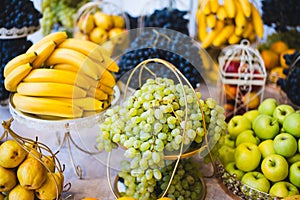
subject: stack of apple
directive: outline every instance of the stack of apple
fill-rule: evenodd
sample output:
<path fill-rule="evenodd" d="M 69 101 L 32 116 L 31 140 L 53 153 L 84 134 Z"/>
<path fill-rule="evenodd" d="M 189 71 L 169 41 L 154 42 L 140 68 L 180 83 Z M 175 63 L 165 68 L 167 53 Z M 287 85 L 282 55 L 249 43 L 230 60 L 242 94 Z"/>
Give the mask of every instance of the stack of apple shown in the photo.
<path fill-rule="evenodd" d="M 0 142 L 0 200 L 6 198 L 10 200 L 36 200 L 34 199 L 48 200 L 57 199 L 63 190 L 64 176 L 60 169 L 56 171 L 55 158 L 49 155 L 42 155 L 39 149 L 38 145 L 26 143 L 23 147 L 17 142 L 14 140 L 7 140 L 1 144 Z"/>
<path fill-rule="evenodd" d="M 247 112 L 242 115 L 235 115 L 228 123 L 228 134 L 225 136 L 221 146 L 218 151 L 220 160 L 230 174 L 233 175 L 244 184 L 261 192 L 268 193 L 272 196 L 283 198 L 289 196 L 299 194 L 300 188 L 300 110 L 296 110 L 288 104 L 279 104 L 274 98 L 268 98 L 263 101 L 256 110 L 252 110 Z"/>

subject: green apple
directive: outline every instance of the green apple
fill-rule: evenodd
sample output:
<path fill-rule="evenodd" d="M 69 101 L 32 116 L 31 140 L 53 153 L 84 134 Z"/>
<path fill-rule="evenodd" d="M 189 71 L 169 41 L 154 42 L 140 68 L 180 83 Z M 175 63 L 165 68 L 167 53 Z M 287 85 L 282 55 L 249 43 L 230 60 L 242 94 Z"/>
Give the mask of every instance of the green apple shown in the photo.
<path fill-rule="evenodd" d="M 257 137 L 264 140 L 267 139 L 273 139 L 279 132 L 279 125 L 278 121 L 273 119 L 271 116 L 263 114 L 258 115 L 253 122 L 252 127 Z"/>
<path fill-rule="evenodd" d="M 282 105 L 278 105 L 275 109 L 273 113 L 273 118 L 277 119 L 280 124 L 282 124 L 286 116 L 288 116 L 290 114 L 295 112 L 294 108 L 292 106 L 285 104 L 280 104 Z"/>
<path fill-rule="evenodd" d="M 285 117 L 285 118 L 283 122 L 283 129 L 287 132 L 293 135 L 294 136 L 299 138 L 300 136 L 300 113 L 294 112 L 296 113 L 292 113 Z"/>
<path fill-rule="evenodd" d="M 246 185 L 247 185 L 252 188 L 266 193 L 268 192 L 270 188 L 270 184 L 266 177 L 261 173 L 257 171 L 251 171 L 253 172 L 249 172 L 245 173 L 241 180 L 242 183 Z"/>
<path fill-rule="evenodd" d="M 298 187 L 300 187 L 300 161 L 298 161 L 296 162 L 291 165 L 289 171 L 290 169 L 289 174 L 289 181 L 293 184 Z"/>
<path fill-rule="evenodd" d="M 292 156 L 288 158 L 287 159 L 287 160 L 290 165 L 298 161 L 300 161 L 300 153 L 297 153 Z"/>
<path fill-rule="evenodd" d="M 297 151 L 297 140 L 291 134 L 285 133 L 280 133 L 274 138 L 273 143 L 273 147 L 276 153 L 281 155 L 285 157 L 290 157 L 294 155 Z"/>
<path fill-rule="evenodd" d="M 251 130 L 246 130 L 242 132 L 237 136 L 236 141 L 236 146 L 237 146 L 242 143 L 248 142 L 253 143 L 257 145 L 260 143 L 260 139 L 257 137 L 256 137 L 255 133 Z"/>
<path fill-rule="evenodd" d="M 299 192 L 296 186 L 289 182 L 285 181 L 279 181 L 281 182 L 277 182 L 272 185 L 269 191 L 269 194 L 273 196 L 278 197 L 284 198 L 286 197 L 295 195 L 299 194 Z"/>
<path fill-rule="evenodd" d="M 265 140 L 261 142 L 258 146 L 259 149 L 261 153 L 263 158 L 267 157 L 268 155 L 275 154 L 275 151 L 273 147 L 273 140 L 269 139 L 267 140 Z"/>
<path fill-rule="evenodd" d="M 258 108 L 259 113 L 261 114 L 265 114 L 271 116 L 272 116 L 275 109 L 278 105 L 278 103 L 276 99 L 272 98 L 268 98 L 261 102 L 261 103 Z"/>
<path fill-rule="evenodd" d="M 235 148 L 235 141 L 234 137 L 233 139 L 231 135 L 227 134 L 226 136 L 225 134 L 224 140 L 224 144 L 230 147 Z"/>
<path fill-rule="evenodd" d="M 228 132 L 232 137 L 232 138 L 236 139 L 236 138 L 239 134 L 245 130 L 250 130 L 251 128 L 251 124 L 249 120 L 245 117 L 241 115 L 237 115 L 232 118 L 231 119 L 228 123 Z"/>
<path fill-rule="evenodd" d="M 241 180 L 243 176 L 246 173 L 244 172 L 236 167 L 236 166 L 235 162 L 231 162 L 229 163 L 225 166 L 225 168 L 229 174 L 233 175 L 239 180 Z"/>
<path fill-rule="evenodd" d="M 222 145 L 218 150 L 218 152 L 219 158 L 223 165 L 226 166 L 229 162 L 233 162 L 234 160 L 234 155 L 235 149 L 226 145 Z"/>
<path fill-rule="evenodd" d="M 283 156 L 276 154 L 272 154 L 263 159 L 262 163 L 261 164 L 261 170 L 265 177 L 269 180 L 273 182 L 276 182 L 284 180 L 288 175 L 289 169 L 289 168 L 288 164 L 286 160 Z"/>
<path fill-rule="evenodd" d="M 243 143 L 236 147 L 234 157 L 236 164 L 237 168 L 243 171 L 247 172 L 252 171 L 258 167 L 260 163 L 261 158 L 261 154 L 259 150 L 257 145 L 249 142 L 245 142 L 247 143 Z"/>
<path fill-rule="evenodd" d="M 255 109 L 254 110 L 250 110 L 244 113 L 243 116 L 247 118 L 250 122 L 251 124 L 253 122 L 255 118 L 259 115 L 259 111 Z"/>

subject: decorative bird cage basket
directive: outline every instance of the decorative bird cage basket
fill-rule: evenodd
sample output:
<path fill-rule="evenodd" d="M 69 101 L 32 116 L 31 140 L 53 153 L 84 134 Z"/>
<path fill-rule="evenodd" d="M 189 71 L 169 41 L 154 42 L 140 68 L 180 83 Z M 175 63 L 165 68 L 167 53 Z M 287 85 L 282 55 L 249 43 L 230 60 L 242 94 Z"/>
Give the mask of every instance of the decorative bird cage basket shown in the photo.
<path fill-rule="evenodd" d="M 260 103 L 263 98 L 265 86 L 266 78 L 266 72 L 265 68 L 264 63 L 258 51 L 250 46 L 249 41 L 243 40 L 240 44 L 236 45 L 232 45 L 227 47 L 222 50 L 218 59 L 219 61 L 219 82 L 221 89 L 220 100 L 220 104 L 224 106 L 226 111 L 226 116 L 228 120 L 235 115 L 242 114 L 247 111 L 252 109 L 256 109 Z"/>

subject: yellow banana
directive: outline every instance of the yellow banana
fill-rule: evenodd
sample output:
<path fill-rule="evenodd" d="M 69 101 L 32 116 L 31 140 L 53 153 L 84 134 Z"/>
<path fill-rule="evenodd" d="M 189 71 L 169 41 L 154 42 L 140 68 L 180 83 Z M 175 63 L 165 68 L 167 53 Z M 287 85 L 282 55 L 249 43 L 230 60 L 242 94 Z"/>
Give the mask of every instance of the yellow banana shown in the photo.
<path fill-rule="evenodd" d="M 237 1 L 235 0 L 224 0 L 224 4 L 223 5 L 226 12 L 228 18 L 234 18 L 236 14 L 236 6 L 234 1 Z"/>
<path fill-rule="evenodd" d="M 56 46 L 55 42 L 51 41 L 50 42 L 46 42 L 36 49 L 37 57 L 33 62 L 32 64 L 33 68 L 38 68 L 42 67 L 44 63 L 47 59 L 52 53 L 54 50 Z"/>
<path fill-rule="evenodd" d="M 216 16 L 215 14 L 210 14 L 206 16 L 206 26 L 210 28 L 216 27 L 215 26 L 217 21 Z"/>
<path fill-rule="evenodd" d="M 209 0 L 210 5 L 210 9 L 212 13 L 216 13 L 219 7 L 219 3 L 218 0 Z"/>
<path fill-rule="evenodd" d="M 205 12 L 201 12 L 198 16 L 198 37 L 200 41 L 203 41 L 207 34 L 206 25 L 206 17 L 204 13 Z"/>
<path fill-rule="evenodd" d="M 207 0 L 207 1 L 202 3 L 201 6 L 202 8 L 199 9 L 203 10 L 204 14 L 207 15 L 211 14 L 210 3 L 208 2 L 210 0 Z"/>
<path fill-rule="evenodd" d="M 234 31 L 234 25 L 228 25 L 224 27 L 218 34 L 213 41 L 213 43 L 212 44 L 217 47 L 218 47 L 225 43 L 230 36 Z"/>
<path fill-rule="evenodd" d="M 70 104 L 66 102 L 60 101 L 54 99 L 50 99 L 45 97 L 39 97 L 25 96 L 17 93 L 13 93 L 12 101 L 15 107 L 19 110 L 26 113 L 33 114 L 48 116 L 54 116 L 68 118 L 76 118 L 81 117 L 83 113 L 82 109 L 74 105 Z"/>
<path fill-rule="evenodd" d="M 58 48 L 65 48 L 74 50 L 79 52 L 89 57 L 101 65 L 106 69 L 113 72 L 118 72 L 119 68 L 117 64 L 110 57 L 106 50 L 97 44 L 90 41 L 81 40 L 73 38 L 68 38 L 70 39 L 67 39 L 58 46 Z M 105 63 L 110 63 L 108 64 L 110 65 L 106 64 Z"/>
<path fill-rule="evenodd" d="M 234 33 L 239 36 L 241 36 L 243 33 L 245 29 L 244 27 L 236 26 L 235 29 Z"/>
<path fill-rule="evenodd" d="M 40 40 L 33 44 L 27 51 L 28 52 L 33 52 L 37 50 L 41 46 L 45 43 L 52 41 L 55 42 L 56 45 L 58 45 L 63 42 L 63 41 L 67 39 L 67 37 L 68 37 L 66 32 L 54 32 L 52 33 L 51 33 L 47 35 Z"/>
<path fill-rule="evenodd" d="M 5 65 L 3 73 L 4 77 L 8 77 L 6 76 L 17 67 L 23 64 L 31 63 L 36 59 L 37 55 L 35 52 L 29 52 L 31 53 L 27 53 L 21 54 L 15 57 L 11 60 Z"/>
<path fill-rule="evenodd" d="M 251 16 L 251 8 L 249 0 L 239 0 L 240 4 L 241 4 L 241 8 L 245 16 L 248 18 Z"/>
<path fill-rule="evenodd" d="M 225 20 L 227 18 L 227 14 L 223 5 L 220 5 L 218 9 L 216 14 L 218 19 L 219 20 Z"/>
<path fill-rule="evenodd" d="M 57 64 L 68 64 L 72 65 L 78 69 L 78 71 L 82 71 L 82 72 L 96 80 L 100 78 L 101 77 L 99 74 L 97 64 L 88 57 L 81 53 L 77 51 L 71 49 L 61 48 L 56 48 L 50 56 L 46 61 L 45 63 L 47 66 L 51 66 Z"/>
<path fill-rule="evenodd" d="M 250 4 L 251 8 L 251 14 L 253 25 L 255 32 L 256 33 L 258 37 L 262 38 L 264 33 L 263 21 L 259 12 L 255 6 L 252 3 Z"/>
<path fill-rule="evenodd" d="M 228 39 L 228 43 L 231 44 L 237 44 L 241 39 L 241 37 L 235 34 L 232 34 Z"/>
<path fill-rule="evenodd" d="M 53 69 L 57 69 L 69 71 L 76 72 L 76 73 L 80 71 L 79 70 L 76 66 L 69 64 L 56 64 L 50 67 Z"/>
<path fill-rule="evenodd" d="M 98 88 L 91 87 L 88 91 L 87 94 L 87 96 L 92 97 L 99 100 L 107 100 L 108 98 L 108 94 L 107 94 L 100 89 Z"/>
<path fill-rule="evenodd" d="M 244 39 L 245 38 L 248 38 L 250 35 L 254 30 L 253 31 L 253 26 L 251 22 L 248 21 L 246 24 L 246 26 L 242 35 Z"/>
<path fill-rule="evenodd" d="M 86 96 L 87 92 L 79 87 L 73 85 L 61 83 L 45 82 L 22 82 L 17 86 L 17 91 L 19 94 L 31 96 L 48 97 L 57 97 L 76 98 L 81 98 Z"/>
<path fill-rule="evenodd" d="M 29 74 L 32 68 L 33 67 L 29 64 L 31 63 L 26 63 L 28 64 L 23 64 L 15 68 L 14 69 L 14 70 L 10 72 L 4 80 L 4 85 L 7 90 L 13 92 L 15 92 L 19 83 Z"/>
<path fill-rule="evenodd" d="M 90 87 L 87 80 L 79 73 L 75 73 L 75 72 L 57 69 L 43 68 L 38 68 L 40 69 L 35 69 L 30 72 L 23 80 L 25 82 L 46 82 L 63 83 L 77 86 L 84 89 L 88 89 Z"/>
<path fill-rule="evenodd" d="M 85 111 L 99 111 L 103 109 L 103 102 L 92 97 L 86 97 L 82 98 L 51 98 L 49 99 L 54 99 L 72 104 L 78 107 L 79 107 Z"/>
<path fill-rule="evenodd" d="M 114 89 L 111 87 L 107 87 L 109 86 L 104 85 L 99 82 L 98 86 L 97 84 L 97 88 L 98 88 L 104 92 L 109 95 L 113 95 L 114 93 Z"/>
<path fill-rule="evenodd" d="M 235 24 L 238 28 L 239 26 L 242 31 L 245 28 L 246 24 L 247 21 L 245 16 L 242 10 L 242 7 L 239 1 L 235 1 L 237 10 L 236 13 L 236 15 L 234 19 L 235 19 Z M 236 35 L 240 35 L 243 33 L 240 33 Z"/>
<path fill-rule="evenodd" d="M 209 47 L 212 43 L 215 38 L 222 29 L 224 26 L 224 22 L 220 20 L 218 20 L 216 26 L 212 31 L 207 34 L 209 35 L 207 35 L 202 43 L 202 47 L 205 48 Z"/>

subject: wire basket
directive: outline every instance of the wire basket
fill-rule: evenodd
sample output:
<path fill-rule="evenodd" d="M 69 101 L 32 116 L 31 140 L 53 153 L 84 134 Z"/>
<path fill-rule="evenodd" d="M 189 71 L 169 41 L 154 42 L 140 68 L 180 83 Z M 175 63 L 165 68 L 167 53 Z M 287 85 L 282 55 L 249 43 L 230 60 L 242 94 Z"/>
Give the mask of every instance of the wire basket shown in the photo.
<path fill-rule="evenodd" d="M 63 173 L 64 169 L 64 165 L 61 165 L 60 162 L 56 156 L 56 153 L 53 153 L 49 147 L 42 143 L 37 140 L 39 139 L 34 140 L 27 138 L 23 137 L 19 135 L 11 129 L 11 125 L 13 121 L 13 118 L 10 119 L 1 123 L 4 129 L 4 133 L 0 137 L 0 141 L 4 142 L 11 140 L 16 141 L 18 145 L 24 152 L 24 160 L 15 168 L 19 168 L 27 159 L 34 159 L 38 161 L 41 165 L 44 170 L 40 168 L 39 172 L 44 171 L 45 178 L 41 186 L 35 189 L 30 189 L 33 190 L 36 198 L 42 197 L 45 195 L 50 195 L 42 188 L 55 189 L 57 194 L 49 194 L 57 200 L 63 200 L 62 192 L 67 192 L 71 187 L 71 183 L 64 184 L 64 178 Z"/>
<path fill-rule="evenodd" d="M 208 119 L 210 116 L 206 102 L 200 99 L 200 95 L 194 90 L 192 86 L 182 73 L 173 65 L 165 60 L 155 58 L 143 61 L 136 66 L 130 73 L 128 77 L 126 75 L 125 88 L 119 101 L 121 109 L 115 114 L 111 114 L 112 110 L 108 111 L 105 121 L 100 126 L 101 132 L 98 138 L 99 146 L 100 150 L 104 149 L 109 152 L 107 164 L 107 175 L 109 184 L 112 192 L 117 199 L 118 195 L 111 184 L 110 171 L 111 165 L 110 160 L 111 152 L 111 148 L 116 147 L 120 147 L 125 150 L 124 155 L 129 160 L 142 155 L 144 143 L 134 151 L 142 151 L 134 156 L 127 156 L 134 147 L 123 141 L 117 141 L 113 139 L 118 133 L 106 130 L 107 124 L 113 122 L 109 120 L 116 121 L 117 124 L 112 124 L 109 126 L 119 128 L 126 131 L 120 133 L 121 137 L 131 134 L 131 130 L 127 130 L 128 127 L 117 127 L 123 122 L 117 120 L 118 116 L 121 119 L 128 113 L 133 111 L 127 111 L 126 106 L 138 101 L 137 93 L 147 90 L 145 85 L 150 84 L 163 84 L 165 80 L 168 86 L 164 87 L 164 90 L 168 90 L 168 87 L 174 86 L 173 90 L 180 91 L 181 102 L 169 111 L 168 118 L 164 123 L 168 124 L 166 132 L 170 137 L 168 140 L 161 134 L 154 130 L 154 121 L 158 122 L 158 119 L 162 119 L 157 114 L 153 122 L 148 121 L 148 124 L 153 125 L 153 129 L 149 131 L 149 138 L 143 141 L 151 140 L 150 146 L 145 149 L 150 151 L 162 156 L 160 161 L 161 167 L 166 162 L 174 162 L 176 163 L 173 169 L 172 175 L 167 187 L 163 193 L 162 197 L 166 196 L 175 174 L 180 160 L 197 155 L 205 157 L 207 156 L 213 161 L 210 151 L 212 147 L 216 144 L 221 134 L 225 133 L 225 126 L 219 126 L 220 130 L 214 129 L 217 124 L 209 123 Z M 165 98 L 157 96 L 157 103 L 153 103 L 149 108 L 145 105 L 146 110 L 158 110 L 168 104 L 172 103 L 177 104 L 176 93 L 172 94 L 172 88 L 169 94 L 175 98 L 169 101 Z M 155 67 L 150 69 L 150 65 L 156 65 L 156 67 L 164 67 L 168 70 L 171 70 L 175 77 L 175 80 L 159 77 L 155 73 Z M 138 85 L 134 88 L 130 87 L 130 81 L 138 78 Z M 171 132 L 177 127 L 179 132 L 175 137 L 171 138 Z M 157 151 L 159 141 L 165 141 L 164 146 Z M 139 135 L 139 139 L 143 138 L 143 131 L 134 133 L 135 136 Z M 153 102 L 155 101 L 155 91 L 159 91 L 159 86 L 153 90 Z M 197 116 L 200 118 L 194 118 L 194 125 L 190 126 L 188 121 L 193 120 L 192 118 Z M 159 165 L 152 165 L 156 167 L 148 167 L 154 170 L 159 169 Z M 154 77 L 153 79 L 149 78 L 143 83 L 144 77 Z M 177 126 L 172 127 L 171 118 Z M 123 121 L 125 122 L 132 121 L 133 118 L 129 119 Z M 177 136 L 177 147 L 174 143 Z M 128 141 L 132 139 L 128 136 Z M 191 105 L 193 105 L 194 110 L 193 111 Z M 121 107 L 125 108 L 123 111 Z M 190 135 L 195 134 L 194 137 Z M 174 82 L 178 82 L 176 85 Z M 140 126 L 138 124 L 134 126 Z M 219 106 L 218 108 L 222 110 Z M 212 126 L 214 127 L 212 131 Z M 111 137 L 110 139 L 106 137 Z"/>
<path fill-rule="evenodd" d="M 224 106 L 226 110 L 228 119 L 235 115 L 242 114 L 247 111 L 252 109 L 256 109 L 260 103 L 263 99 L 267 74 L 265 68 L 264 63 L 258 51 L 250 46 L 250 42 L 246 40 L 242 40 L 240 44 L 236 45 L 232 45 L 227 47 L 222 50 L 218 59 L 219 61 L 219 84 L 221 89 L 220 100 L 220 104 Z"/>

